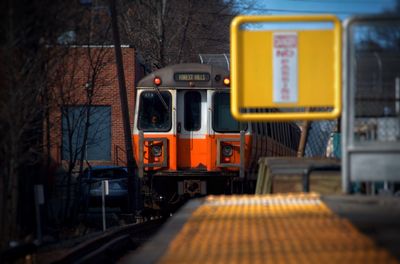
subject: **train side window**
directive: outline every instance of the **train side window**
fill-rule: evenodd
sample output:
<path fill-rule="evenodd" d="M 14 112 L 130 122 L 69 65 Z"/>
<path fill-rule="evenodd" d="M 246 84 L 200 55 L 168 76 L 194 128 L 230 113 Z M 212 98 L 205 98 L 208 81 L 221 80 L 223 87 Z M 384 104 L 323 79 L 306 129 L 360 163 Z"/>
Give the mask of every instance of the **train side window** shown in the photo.
<path fill-rule="evenodd" d="M 282 124 L 283 123 L 279 122 L 277 124 L 277 131 L 278 131 L 277 135 L 277 139 L 279 143 L 283 144 L 282 133 L 283 133 Z"/>
<path fill-rule="evenodd" d="M 267 132 L 267 136 L 270 137 L 272 137 L 272 129 L 271 125 L 272 127 L 271 123 L 266 123 Z"/>
<path fill-rule="evenodd" d="M 257 124 L 255 122 L 251 122 L 251 127 L 253 135 L 254 134 L 258 134 L 257 128 Z"/>
<path fill-rule="evenodd" d="M 201 126 L 201 95 L 199 92 L 195 91 L 189 91 L 185 93 L 184 98 L 184 127 L 186 131 L 196 131 L 200 130 Z"/>
<path fill-rule="evenodd" d="M 291 141 L 290 125 L 289 123 L 286 123 L 286 133 L 287 137 L 286 141 L 287 143 L 287 147 L 291 148 L 291 143 L 292 139 Z"/>
<path fill-rule="evenodd" d="M 280 123 L 278 122 L 274 125 L 276 125 L 275 128 L 275 137 L 276 141 L 281 142 L 280 137 L 281 130 L 280 129 Z"/>
<path fill-rule="evenodd" d="M 285 146 L 289 147 L 289 141 L 288 126 L 286 122 L 284 122 L 283 125 L 283 129 L 284 133 L 283 136 L 284 142 L 283 142 Z"/>
<path fill-rule="evenodd" d="M 299 141 L 299 139 L 297 135 L 297 126 L 292 124 L 290 127 L 290 137 L 292 138 L 291 143 L 292 141 L 292 147 L 293 149 L 297 149 L 299 145 L 298 139 Z"/>
<path fill-rule="evenodd" d="M 172 128 L 171 121 L 171 94 L 164 91 L 160 93 L 164 101 L 162 101 L 157 93 L 152 91 L 146 91 L 141 93 L 140 97 L 139 108 L 138 117 L 139 115 L 138 125 L 138 129 L 143 131 L 164 132 L 168 131 Z"/>
<path fill-rule="evenodd" d="M 296 140 L 292 126 L 290 126 L 290 132 L 289 130 L 290 138 L 290 146 L 292 149 L 296 149 L 297 148 L 296 141 Z"/>
<path fill-rule="evenodd" d="M 272 129 L 271 138 L 273 138 L 274 140 L 278 140 L 277 137 L 277 124 L 278 123 L 274 122 L 272 123 L 271 124 L 271 131 Z"/>
<path fill-rule="evenodd" d="M 279 128 L 280 126 L 280 134 L 279 132 L 280 136 L 280 143 L 283 145 L 285 145 L 285 133 L 284 124 L 285 123 L 281 122 Z"/>
<path fill-rule="evenodd" d="M 261 127 L 262 129 L 262 124 L 259 122 L 256 123 L 257 125 L 256 124 L 257 128 L 257 134 L 261 135 L 262 134 L 262 130 Z"/>

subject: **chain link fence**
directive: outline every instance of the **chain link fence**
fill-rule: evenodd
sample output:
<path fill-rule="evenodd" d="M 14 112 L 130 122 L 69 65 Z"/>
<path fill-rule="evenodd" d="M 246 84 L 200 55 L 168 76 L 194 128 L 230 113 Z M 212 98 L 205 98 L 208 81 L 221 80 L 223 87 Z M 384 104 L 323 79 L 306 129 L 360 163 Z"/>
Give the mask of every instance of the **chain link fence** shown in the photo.
<path fill-rule="evenodd" d="M 338 133 L 338 121 L 336 120 L 332 121 L 324 120 L 322 121 L 312 121 L 309 127 L 307 139 L 304 156 L 307 157 L 317 157 L 339 158 L 341 157 L 340 138 L 340 133 Z"/>
<path fill-rule="evenodd" d="M 354 144 L 363 144 L 363 142 L 400 142 L 400 54 L 397 52 L 362 51 L 357 53 L 354 67 L 356 76 L 355 81 L 356 93 L 355 91 L 354 125 L 352 129 L 354 137 Z M 320 157 L 341 158 L 341 134 L 339 120 L 330 121 L 329 120 L 310 122 L 304 156 L 307 157 Z"/>
<path fill-rule="evenodd" d="M 220 67 L 227 70 L 230 70 L 230 54 L 224 53 L 220 54 L 199 54 L 199 57 L 200 63 L 204 64 L 208 64 Z"/>
<path fill-rule="evenodd" d="M 354 115 L 355 121 L 353 129 L 355 144 L 363 142 L 400 142 L 400 54 L 395 52 L 370 52 L 364 51 L 356 54 L 355 87 L 356 87 L 355 98 L 355 111 Z"/>

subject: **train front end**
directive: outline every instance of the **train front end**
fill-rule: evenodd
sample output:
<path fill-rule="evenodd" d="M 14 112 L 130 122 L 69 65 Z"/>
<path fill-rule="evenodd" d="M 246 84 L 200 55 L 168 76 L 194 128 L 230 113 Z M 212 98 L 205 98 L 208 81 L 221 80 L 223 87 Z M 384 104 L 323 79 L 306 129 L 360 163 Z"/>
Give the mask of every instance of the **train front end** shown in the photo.
<path fill-rule="evenodd" d="M 133 138 L 135 150 L 135 156 L 138 163 L 140 176 L 148 187 L 150 192 L 168 199 L 172 197 L 191 196 L 234 192 L 234 183 L 245 177 L 246 155 L 245 150 L 250 138 L 246 131 L 247 126 L 239 123 L 233 119 L 230 112 L 229 72 L 209 65 L 199 64 L 180 64 L 158 70 L 141 80 L 138 84 Z"/>

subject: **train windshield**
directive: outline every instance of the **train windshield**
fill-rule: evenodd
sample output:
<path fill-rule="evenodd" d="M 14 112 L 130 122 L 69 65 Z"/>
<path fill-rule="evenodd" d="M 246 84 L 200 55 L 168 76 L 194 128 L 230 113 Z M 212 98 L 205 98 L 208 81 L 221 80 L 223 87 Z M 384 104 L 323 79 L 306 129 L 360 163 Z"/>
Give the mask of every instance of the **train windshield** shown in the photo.
<path fill-rule="evenodd" d="M 213 129 L 218 132 L 239 132 L 241 127 L 240 128 L 240 123 L 233 118 L 230 112 L 230 94 L 225 92 L 221 92 L 219 93 L 215 93 L 213 99 L 213 106 L 214 110 L 213 121 Z"/>
<path fill-rule="evenodd" d="M 165 132 L 171 130 L 171 94 L 165 91 L 158 93 L 154 91 L 146 91 L 141 93 L 140 98 L 138 117 L 138 128 L 139 130 L 155 132 Z M 163 100 L 159 99 L 162 95 Z"/>

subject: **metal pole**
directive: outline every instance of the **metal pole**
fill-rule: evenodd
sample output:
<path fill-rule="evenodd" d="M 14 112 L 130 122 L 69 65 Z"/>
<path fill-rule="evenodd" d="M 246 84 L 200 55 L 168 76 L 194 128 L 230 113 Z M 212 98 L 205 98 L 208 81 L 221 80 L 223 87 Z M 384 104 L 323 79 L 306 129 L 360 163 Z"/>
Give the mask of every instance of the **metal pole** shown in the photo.
<path fill-rule="evenodd" d="M 105 205 L 105 182 L 103 179 L 102 184 L 102 211 L 102 215 L 103 231 L 107 230 L 106 229 L 106 222 Z"/>
<path fill-rule="evenodd" d="M 41 223 L 40 210 L 40 206 L 37 201 L 35 201 L 35 205 L 36 219 L 37 236 L 37 240 L 41 245 L 42 239 L 42 234 Z"/>
<path fill-rule="evenodd" d="M 297 157 L 303 157 L 304 155 L 305 150 L 307 141 L 309 126 L 310 128 L 310 121 L 304 121 L 302 128 L 302 130 L 299 145 L 297 155 Z"/>
<path fill-rule="evenodd" d="M 34 194 L 35 208 L 36 216 L 37 240 L 40 245 L 42 242 L 42 233 L 41 222 L 40 209 L 40 205 L 44 204 L 44 198 L 43 185 L 39 184 L 41 185 L 34 185 Z"/>
<path fill-rule="evenodd" d="M 132 136 L 130 125 L 128 102 L 127 97 L 123 64 L 118 25 L 115 0 L 109 0 L 114 43 L 116 64 L 118 77 L 119 89 L 123 122 L 125 143 L 128 174 L 128 178 L 129 208 L 130 209 L 137 214 L 140 209 L 140 194 L 139 181 L 138 176 L 136 172 L 137 166 L 136 162 L 133 156 L 133 148 L 131 136 Z"/>
<path fill-rule="evenodd" d="M 396 115 L 399 116 L 400 114 L 400 77 L 396 77 L 395 82 L 395 103 Z"/>
<path fill-rule="evenodd" d="M 244 179 L 245 175 L 245 132 L 246 131 L 242 130 L 240 132 L 240 178 Z"/>

